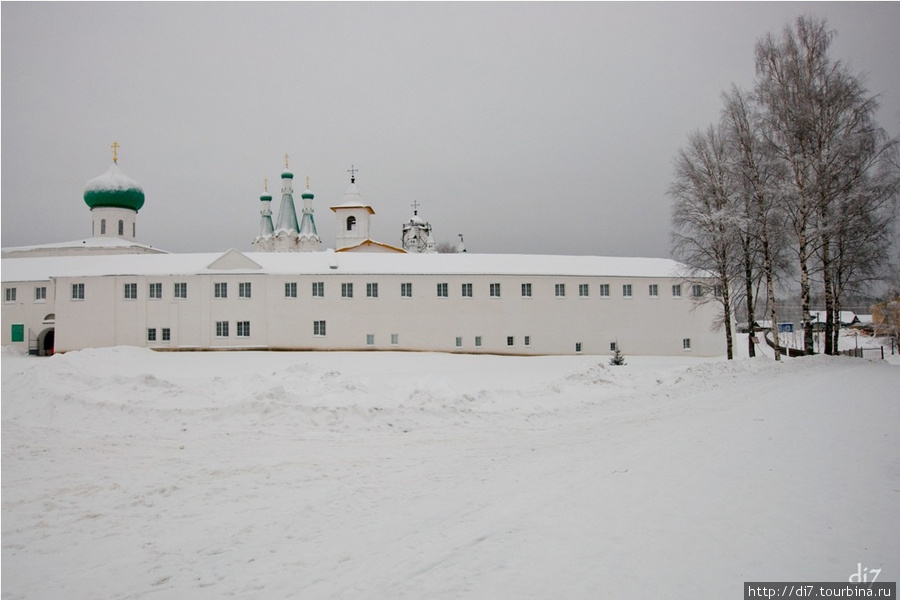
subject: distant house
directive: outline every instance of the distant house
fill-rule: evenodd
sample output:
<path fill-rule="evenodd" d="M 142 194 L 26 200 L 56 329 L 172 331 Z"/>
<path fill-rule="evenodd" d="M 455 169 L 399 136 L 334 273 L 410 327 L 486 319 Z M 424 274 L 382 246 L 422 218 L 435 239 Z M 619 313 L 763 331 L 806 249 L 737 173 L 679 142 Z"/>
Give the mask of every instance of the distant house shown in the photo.
<path fill-rule="evenodd" d="M 814 330 L 819 331 L 824 330 L 827 318 L 827 311 L 810 311 L 811 323 Z M 839 315 L 840 327 L 849 327 L 859 322 L 859 320 L 855 313 L 851 311 L 840 311 Z"/>

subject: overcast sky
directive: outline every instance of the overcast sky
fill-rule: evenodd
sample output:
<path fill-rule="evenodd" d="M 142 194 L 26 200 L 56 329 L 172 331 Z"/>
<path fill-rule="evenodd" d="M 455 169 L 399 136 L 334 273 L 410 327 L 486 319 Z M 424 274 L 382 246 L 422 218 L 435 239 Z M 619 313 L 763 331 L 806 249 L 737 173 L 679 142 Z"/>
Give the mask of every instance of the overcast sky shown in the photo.
<path fill-rule="evenodd" d="M 297 188 L 310 176 L 317 225 L 325 247 L 334 247 L 335 221 L 329 206 L 341 202 L 353 163 L 361 195 L 374 209 L 372 238 L 399 245 L 401 225 L 418 201 L 420 215 L 432 223 L 435 241 L 456 241 L 459 232 L 472 252 L 669 256 L 670 198 L 673 158 L 691 131 L 717 121 L 723 92 L 733 83 L 749 88 L 754 78 L 754 44 L 766 32 L 777 32 L 803 12 L 826 18 L 838 34 L 831 54 L 867 75 L 868 90 L 881 96 L 880 124 L 892 135 L 900 134 L 900 3 L 574 3 L 369 3 L 2 3 L 2 243 L 4 247 L 89 238 L 92 219 L 81 197 L 86 182 L 108 169 L 113 141 L 119 141 L 119 167 L 143 186 L 147 201 L 138 216 L 138 240 L 177 252 L 248 250 L 259 224 L 259 197 L 266 177 L 278 209 L 283 154 L 288 153 Z"/>

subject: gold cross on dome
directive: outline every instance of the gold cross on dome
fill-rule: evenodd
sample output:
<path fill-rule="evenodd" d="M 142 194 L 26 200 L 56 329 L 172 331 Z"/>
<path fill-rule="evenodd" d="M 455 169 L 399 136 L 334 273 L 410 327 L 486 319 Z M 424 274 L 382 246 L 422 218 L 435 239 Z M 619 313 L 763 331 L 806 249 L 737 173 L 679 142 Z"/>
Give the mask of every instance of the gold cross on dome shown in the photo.
<path fill-rule="evenodd" d="M 289 164 L 289 155 L 286 153 L 284 156 L 285 168 L 288 168 Z"/>
<path fill-rule="evenodd" d="M 308 175 L 306 178 L 306 188 L 307 190 L 310 189 L 310 178 Z"/>
<path fill-rule="evenodd" d="M 267 178 L 264 178 L 264 191 L 267 192 Z"/>
<path fill-rule="evenodd" d="M 114 141 L 111 147 L 113 150 L 113 157 L 114 163 L 118 164 L 117 163 L 117 151 L 120 146 L 117 141 Z"/>

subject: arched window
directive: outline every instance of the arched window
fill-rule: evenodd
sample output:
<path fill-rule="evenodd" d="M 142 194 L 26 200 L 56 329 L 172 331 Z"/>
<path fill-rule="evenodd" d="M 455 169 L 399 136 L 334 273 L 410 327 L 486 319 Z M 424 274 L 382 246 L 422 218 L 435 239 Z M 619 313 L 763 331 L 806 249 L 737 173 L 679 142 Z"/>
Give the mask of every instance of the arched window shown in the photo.
<path fill-rule="evenodd" d="M 124 223 L 121 219 L 118 222 L 118 235 L 123 237 L 124 233 Z"/>
<path fill-rule="evenodd" d="M 133 230 L 132 237 L 135 238 L 136 236 L 136 223 L 133 223 Z"/>
<path fill-rule="evenodd" d="M 105 236 L 106 232 L 106 221 L 105 219 L 101 219 L 100 226 L 100 234 Z"/>
<path fill-rule="evenodd" d="M 346 229 L 347 231 L 351 231 L 355 229 L 356 224 L 356 220 L 355 216 L 349 216 L 346 221 Z"/>

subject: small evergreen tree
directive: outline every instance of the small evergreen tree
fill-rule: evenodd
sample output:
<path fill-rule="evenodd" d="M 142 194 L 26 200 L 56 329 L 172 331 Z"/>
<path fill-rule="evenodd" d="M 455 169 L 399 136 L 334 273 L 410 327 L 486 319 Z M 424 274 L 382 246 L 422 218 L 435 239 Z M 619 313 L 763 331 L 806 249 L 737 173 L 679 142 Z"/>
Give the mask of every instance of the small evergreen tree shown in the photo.
<path fill-rule="evenodd" d="M 619 366 L 626 365 L 625 358 L 621 351 L 619 347 L 618 342 L 616 342 L 614 352 L 609 362 L 610 365 Z"/>

